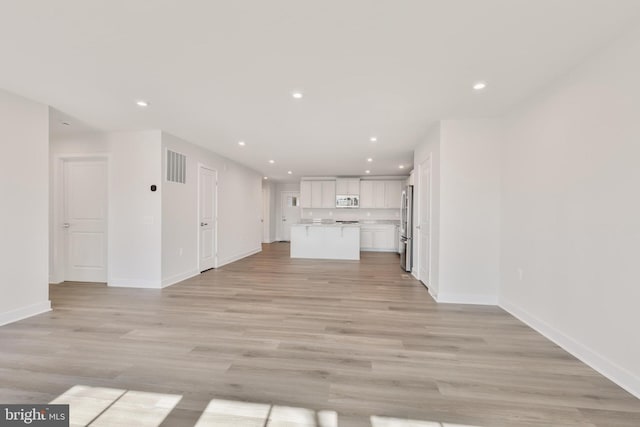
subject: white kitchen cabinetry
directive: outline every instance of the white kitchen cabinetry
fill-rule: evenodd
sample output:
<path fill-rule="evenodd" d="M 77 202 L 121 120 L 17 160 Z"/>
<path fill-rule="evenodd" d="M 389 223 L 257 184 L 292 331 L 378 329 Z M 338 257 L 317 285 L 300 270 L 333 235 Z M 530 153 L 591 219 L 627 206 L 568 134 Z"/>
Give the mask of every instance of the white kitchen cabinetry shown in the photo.
<path fill-rule="evenodd" d="M 374 181 L 373 188 L 373 198 L 374 208 L 385 208 L 385 181 Z"/>
<path fill-rule="evenodd" d="M 311 181 L 311 208 L 322 208 L 322 181 Z"/>
<path fill-rule="evenodd" d="M 335 208 L 336 197 L 335 185 L 335 181 L 331 180 L 302 180 L 300 185 L 301 191 L 301 204 L 302 208 Z"/>
<path fill-rule="evenodd" d="M 336 195 L 360 195 L 360 179 L 336 179 Z"/>
<path fill-rule="evenodd" d="M 322 208 L 336 208 L 336 181 L 322 181 Z"/>
<path fill-rule="evenodd" d="M 364 180 L 360 182 L 360 208 L 374 208 L 373 185 L 373 181 L 368 181 Z"/>
<path fill-rule="evenodd" d="M 360 208 L 376 208 L 399 209 L 401 204 L 402 181 L 398 180 L 363 180 L 360 184 Z"/>
<path fill-rule="evenodd" d="M 385 181 L 385 208 L 389 208 L 398 209 L 401 207 L 402 187 L 402 181 Z"/>
<path fill-rule="evenodd" d="M 360 229 L 360 249 L 363 251 L 382 251 L 397 252 L 398 244 L 397 235 L 398 226 L 391 224 L 361 224 Z"/>
<path fill-rule="evenodd" d="M 302 208 L 311 208 L 311 202 L 312 202 L 311 198 L 312 186 L 311 181 L 301 181 L 300 190 L 300 202 Z"/>

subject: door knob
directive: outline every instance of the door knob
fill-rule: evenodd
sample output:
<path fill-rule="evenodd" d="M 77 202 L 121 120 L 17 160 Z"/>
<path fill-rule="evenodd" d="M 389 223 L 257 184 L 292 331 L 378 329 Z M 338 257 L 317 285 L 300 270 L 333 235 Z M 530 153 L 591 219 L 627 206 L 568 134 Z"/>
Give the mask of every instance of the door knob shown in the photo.
<path fill-rule="evenodd" d="M 70 224 L 68 223 L 63 223 L 63 228 L 70 228 Z"/>

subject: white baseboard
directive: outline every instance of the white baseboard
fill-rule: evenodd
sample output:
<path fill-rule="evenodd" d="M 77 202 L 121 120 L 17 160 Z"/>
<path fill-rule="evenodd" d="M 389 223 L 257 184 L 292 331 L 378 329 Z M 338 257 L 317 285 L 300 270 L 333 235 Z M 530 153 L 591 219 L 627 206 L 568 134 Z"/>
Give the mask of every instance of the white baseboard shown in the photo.
<path fill-rule="evenodd" d="M 163 279 L 162 282 L 161 287 L 164 288 L 180 282 L 200 274 L 200 273 L 197 269 L 182 273 Z"/>
<path fill-rule="evenodd" d="M 498 299 L 497 295 L 486 295 L 464 294 L 455 294 L 443 292 L 439 292 L 435 298 L 438 303 L 466 304 L 479 305 L 498 305 Z"/>
<path fill-rule="evenodd" d="M 262 251 L 261 247 L 249 251 L 219 260 L 217 267 L 218 268 L 230 263 L 237 261 L 248 256 L 249 256 L 253 255 Z"/>
<path fill-rule="evenodd" d="M 621 387 L 636 397 L 640 399 L 640 378 L 632 373 L 593 350 L 589 348 L 547 323 L 514 304 L 501 298 L 499 306 L 506 311 L 559 346 L 572 355 Z"/>
<path fill-rule="evenodd" d="M 40 314 L 46 312 L 51 311 L 51 303 L 48 299 L 47 301 L 40 302 L 6 312 L 0 314 L 0 326 L 15 322 L 20 320 Z"/>
<path fill-rule="evenodd" d="M 159 289 L 163 287 L 161 281 L 140 279 L 111 278 L 108 282 L 108 286 L 113 287 L 141 288 L 148 289 Z"/>
<path fill-rule="evenodd" d="M 49 284 L 58 284 L 63 283 L 63 280 L 60 279 L 53 276 L 50 276 L 49 279 Z"/>

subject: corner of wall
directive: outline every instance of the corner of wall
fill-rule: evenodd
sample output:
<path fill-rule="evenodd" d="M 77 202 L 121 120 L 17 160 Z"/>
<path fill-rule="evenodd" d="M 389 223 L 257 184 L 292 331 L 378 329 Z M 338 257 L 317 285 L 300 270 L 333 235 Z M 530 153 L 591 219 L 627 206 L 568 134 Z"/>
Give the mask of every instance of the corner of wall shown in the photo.
<path fill-rule="evenodd" d="M 621 387 L 636 397 L 640 399 L 640 378 L 621 366 L 603 356 L 596 351 L 575 340 L 550 324 L 535 316 L 520 307 L 501 297 L 498 305 L 504 310 L 530 327 L 578 359 Z"/>
<path fill-rule="evenodd" d="M 50 300 L 44 301 L 32 304 L 9 311 L 8 312 L 0 313 L 0 326 L 8 324 L 31 317 L 40 314 L 47 312 L 52 310 Z"/>

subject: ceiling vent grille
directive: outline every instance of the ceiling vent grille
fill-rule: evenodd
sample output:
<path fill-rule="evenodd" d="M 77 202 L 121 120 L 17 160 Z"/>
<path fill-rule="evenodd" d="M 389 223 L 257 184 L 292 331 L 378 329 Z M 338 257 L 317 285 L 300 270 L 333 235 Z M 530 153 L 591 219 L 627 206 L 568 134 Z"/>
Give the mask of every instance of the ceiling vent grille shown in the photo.
<path fill-rule="evenodd" d="M 169 150 L 167 150 L 166 165 L 166 177 L 167 181 L 185 184 L 186 182 L 186 156 L 182 154 Z"/>

